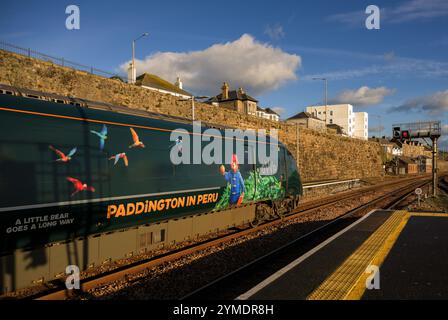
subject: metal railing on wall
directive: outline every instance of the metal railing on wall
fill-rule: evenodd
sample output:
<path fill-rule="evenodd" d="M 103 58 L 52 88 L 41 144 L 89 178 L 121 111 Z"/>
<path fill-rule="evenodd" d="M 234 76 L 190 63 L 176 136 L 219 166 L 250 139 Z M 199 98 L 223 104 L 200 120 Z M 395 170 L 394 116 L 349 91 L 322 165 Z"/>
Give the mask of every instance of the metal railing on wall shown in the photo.
<path fill-rule="evenodd" d="M 108 72 L 94 67 L 81 64 L 66 59 L 62 57 L 56 57 L 36 51 L 30 48 L 25 48 L 15 45 L 1 41 L 0 42 L 0 49 L 6 51 L 12 52 L 18 54 L 32 58 L 35 58 L 43 61 L 50 62 L 64 67 L 73 68 L 71 69 L 82 71 L 107 78 L 115 78 L 119 79 L 124 82 L 127 82 L 127 78 L 119 75 L 115 73 Z"/>

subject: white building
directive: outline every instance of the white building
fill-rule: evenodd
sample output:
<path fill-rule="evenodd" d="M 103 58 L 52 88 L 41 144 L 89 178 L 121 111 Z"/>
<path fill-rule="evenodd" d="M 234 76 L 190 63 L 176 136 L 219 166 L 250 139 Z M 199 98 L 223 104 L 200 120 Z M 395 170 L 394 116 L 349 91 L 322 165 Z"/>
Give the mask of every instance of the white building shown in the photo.
<path fill-rule="evenodd" d="M 336 124 L 343 128 L 345 135 L 353 137 L 355 129 L 355 125 L 354 124 L 355 120 L 355 116 L 353 110 L 353 106 L 349 104 L 342 104 L 338 105 L 316 106 L 306 107 L 307 112 L 311 113 L 318 118 L 326 121 L 326 124 Z"/>
<path fill-rule="evenodd" d="M 274 111 L 270 108 L 266 108 L 264 109 L 260 107 L 257 106 L 257 110 L 256 114 L 258 117 L 278 122 L 280 119 L 280 118 L 279 114 Z"/>
<path fill-rule="evenodd" d="M 364 112 L 360 112 L 361 115 L 356 115 L 359 113 L 353 112 L 353 106 L 350 104 L 337 104 L 339 105 L 316 106 L 311 106 L 306 108 L 306 112 L 308 112 L 312 114 L 318 118 L 326 121 L 326 124 L 334 124 L 338 125 L 343 128 L 345 136 L 361 138 L 367 140 L 368 138 L 368 114 Z M 358 119 L 358 128 L 356 123 L 356 119 Z"/>
<path fill-rule="evenodd" d="M 364 112 L 355 112 L 355 129 L 354 136 L 361 139 L 367 140 L 368 138 L 368 113 Z"/>

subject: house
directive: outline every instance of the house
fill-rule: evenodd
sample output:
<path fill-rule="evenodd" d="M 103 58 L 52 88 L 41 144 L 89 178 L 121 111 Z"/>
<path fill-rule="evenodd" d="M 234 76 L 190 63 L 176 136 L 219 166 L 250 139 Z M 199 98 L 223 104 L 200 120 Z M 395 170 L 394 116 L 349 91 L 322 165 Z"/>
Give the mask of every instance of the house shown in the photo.
<path fill-rule="evenodd" d="M 396 159 L 397 168 L 398 172 L 396 172 L 400 175 L 409 174 L 416 174 L 419 172 L 417 163 L 412 159 L 408 157 L 400 157 Z"/>
<path fill-rule="evenodd" d="M 343 128 L 346 135 L 350 137 L 355 137 L 366 140 L 368 139 L 368 114 L 364 112 L 359 113 L 353 112 L 353 106 L 350 104 L 337 104 L 339 105 L 310 106 L 306 108 L 306 112 L 310 113 L 318 118 L 324 120 L 328 124 L 336 124 Z M 356 119 L 358 119 L 358 126 L 356 126 Z"/>
<path fill-rule="evenodd" d="M 344 129 L 340 126 L 336 124 L 328 124 L 326 125 L 327 129 L 327 133 L 335 134 L 340 135 L 345 135 Z"/>
<path fill-rule="evenodd" d="M 399 142 L 393 142 L 392 151 L 392 155 L 395 156 L 402 156 L 403 154 L 402 146 L 401 145 Z"/>
<path fill-rule="evenodd" d="M 300 127 L 306 128 L 318 131 L 325 132 L 326 128 L 325 121 L 319 118 L 308 112 L 300 112 L 286 120 L 287 123 L 297 124 Z"/>
<path fill-rule="evenodd" d="M 266 120 L 268 116 L 265 110 L 266 109 L 260 108 L 262 107 L 257 106 L 257 110 L 256 113 L 257 117 L 264 118 L 266 118 Z"/>
<path fill-rule="evenodd" d="M 270 108 L 266 108 L 264 109 L 258 106 L 257 105 L 257 109 L 256 116 L 262 118 L 278 122 L 280 119 L 280 118 L 279 114 L 274 111 Z"/>
<path fill-rule="evenodd" d="M 398 141 L 390 140 L 384 136 L 382 138 L 378 138 L 372 137 L 367 140 L 379 143 L 383 151 L 383 157 L 384 155 L 383 161 L 387 162 L 396 157 L 400 157 L 403 156 L 403 151 L 401 143 Z"/>
<path fill-rule="evenodd" d="M 135 84 L 144 88 L 154 91 L 168 94 L 185 99 L 191 98 L 192 94 L 184 90 L 183 91 L 183 86 L 182 82 L 178 76 L 177 80 L 175 84 L 169 82 L 155 75 L 147 73 L 143 73 L 143 74 L 137 77 Z"/>
<path fill-rule="evenodd" d="M 229 91 L 229 86 L 225 81 L 221 89 L 221 93 L 213 97 L 206 101 L 206 103 L 236 111 L 242 113 L 256 116 L 257 114 L 258 100 L 257 100 L 249 95 L 241 88 L 235 90 Z"/>
<path fill-rule="evenodd" d="M 272 121 L 277 121 L 277 123 L 280 119 L 280 115 L 276 112 L 270 108 L 265 108 L 264 111 L 265 115 L 264 118 L 265 118 Z"/>
<path fill-rule="evenodd" d="M 417 157 L 416 156 L 415 160 L 418 165 L 418 171 L 421 173 L 431 173 L 432 171 L 432 158 L 424 155 L 421 155 Z"/>

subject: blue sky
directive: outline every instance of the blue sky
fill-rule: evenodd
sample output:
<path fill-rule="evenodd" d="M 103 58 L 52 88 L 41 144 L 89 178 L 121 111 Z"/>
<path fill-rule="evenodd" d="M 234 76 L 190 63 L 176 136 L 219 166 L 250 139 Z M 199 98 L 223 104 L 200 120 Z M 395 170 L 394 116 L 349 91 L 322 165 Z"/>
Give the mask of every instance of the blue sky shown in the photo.
<path fill-rule="evenodd" d="M 218 94 L 222 81 L 228 81 L 233 89 L 241 86 L 258 99 L 262 107 L 278 107 L 284 118 L 303 110 L 308 105 L 323 102 L 323 82 L 310 80 L 316 76 L 328 77 L 328 93 L 330 101 L 353 103 L 356 111 L 370 112 L 370 128 L 378 126 L 380 116 L 384 127 L 383 134 L 390 133 L 392 123 L 436 119 L 448 124 L 448 0 L 352 1 L 177 1 L 5 1 L 0 15 L 0 40 L 106 70 L 121 72 L 131 56 L 131 40 L 147 30 L 151 36 L 137 41 L 138 70 L 157 73 L 172 81 L 180 74 L 184 80 L 185 87 L 194 93 L 211 95 Z M 81 13 L 81 30 L 66 30 L 65 25 L 65 7 L 71 4 L 79 5 Z M 371 4 L 377 5 L 381 11 L 380 30 L 368 30 L 365 26 L 365 8 Z"/>

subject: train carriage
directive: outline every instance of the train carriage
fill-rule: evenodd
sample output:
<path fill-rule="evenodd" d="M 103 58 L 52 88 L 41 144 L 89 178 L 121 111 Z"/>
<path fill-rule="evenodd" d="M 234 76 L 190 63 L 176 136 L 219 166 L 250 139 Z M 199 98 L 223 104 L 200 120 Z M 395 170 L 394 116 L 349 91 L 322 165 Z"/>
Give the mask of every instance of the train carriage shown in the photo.
<path fill-rule="evenodd" d="M 266 214 L 278 214 L 295 206 L 302 191 L 300 177 L 295 161 L 288 150 L 280 143 L 277 149 L 279 162 L 277 171 L 270 174 L 263 174 L 263 165 L 259 162 L 257 150 L 252 150 L 250 141 L 244 142 L 244 158 L 226 159 L 227 164 L 173 164 L 170 157 L 172 150 L 180 154 L 187 152 L 192 153 L 192 148 L 187 148 L 188 138 L 172 140 L 171 133 L 186 131 L 191 138 L 188 147 L 192 144 L 195 129 L 191 123 L 180 119 L 168 119 L 162 116 L 118 107 L 114 109 L 107 105 L 66 98 L 55 99 L 44 94 L 30 98 L 19 91 L 3 90 L 0 96 L 0 226 L 0 251 L 4 254 L 20 248 L 27 248 L 130 228 L 195 214 L 230 209 L 239 206 L 257 203 L 260 209 L 254 223 L 266 218 Z M 233 167 L 235 163 L 242 180 L 239 187 L 233 187 Z M 202 126 L 198 135 L 202 136 L 209 126 Z M 234 197 L 237 192 L 244 193 L 243 197 Z M 207 142 L 201 140 L 201 148 L 206 147 Z M 224 136 L 224 129 L 214 128 Z M 251 156 L 255 157 L 254 163 L 248 163 Z M 273 143 L 268 136 L 264 143 Z"/>

